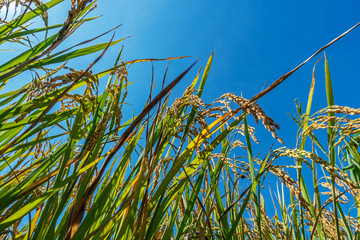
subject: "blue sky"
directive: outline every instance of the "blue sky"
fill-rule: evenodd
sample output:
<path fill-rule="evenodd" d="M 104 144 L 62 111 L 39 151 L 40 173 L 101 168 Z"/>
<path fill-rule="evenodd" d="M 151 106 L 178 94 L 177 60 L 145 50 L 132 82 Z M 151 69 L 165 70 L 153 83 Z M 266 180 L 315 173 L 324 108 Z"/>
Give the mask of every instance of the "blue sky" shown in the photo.
<path fill-rule="evenodd" d="M 99 1 L 95 12 L 104 16 L 91 25 L 94 26 L 93 31 L 88 31 L 89 36 L 95 32 L 100 33 L 119 24 L 124 24 L 116 31 L 119 37 L 134 35 L 124 42 L 124 58 L 129 60 L 140 58 L 161 58 L 187 55 L 200 58 L 197 67 L 204 66 L 211 52 L 215 50 L 214 60 L 203 97 L 208 102 L 229 91 L 250 98 L 279 77 L 292 69 L 321 47 L 359 21 L 360 1 L 261 1 L 257 0 L 237 1 L 196 1 L 192 0 L 178 1 L 155 1 L 135 0 L 133 1 Z M 358 107 L 357 87 L 360 77 L 358 70 L 360 66 L 360 27 L 326 50 L 334 86 L 335 104 Z M 282 126 L 279 133 L 287 146 L 294 146 L 295 141 L 296 126 L 287 113 L 295 113 L 295 97 L 305 105 L 311 80 L 312 69 L 317 57 L 298 71 L 275 90 L 259 101 L 265 112 Z M 130 95 L 129 102 L 133 102 L 141 96 L 147 96 L 151 77 L 151 64 L 145 63 L 130 68 L 130 75 L 135 82 L 129 90 L 137 91 L 135 95 Z M 317 67 L 313 112 L 326 106 L 324 82 L 324 62 L 320 61 Z M 192 63 L 193 58 L 171 62 L 170 72 L 175 76 Z M 275 141 L 258 125 L 258 135 L 264 144 L 261 148 L 270 145 Z M 173 95 L 181 94 L 186 86 L 190 83 L 197 70 L 196 68 L 176 89 Z M 165 63 L 155 63 L 155 73 L 159 84 L 165 67 Z M 109 54 L 109 60 L 115 56 L 116 50 Z"/>
<path fill-rule="evenodd" d="M 123 59 L 128 60 L 144 58 L 161 58 L 181 56 L 190 56 L 194 58 L 173 61 L 170 66 L 168 82 L 190 65 L 194 60 L 199 59 L 197 66 L 174 90 L 173 97 L 178 97 L 192 80 L 200 66 L 204 66 L 211 53 L 215 50 L 214 60 L 203 97 L 206 102 L 210 102 L 224 93 L 230 92 L 250 98 L 281 76 L 292 69 L 321 47 L 359 21 L 360 1 L 350 0 L 345 2 L 335 1 L 275 1 L 243 0 L 203 1 L 199 0 L 167 1 L 163 0 L 153 1 L 140 0 L 126 1 L 112 1 L 106 0 L 97 2 L 98 7 L 91 15 L 103 15 L 99 19 L 85 24 L 67 42 L 68 46 L 93 37 L 121 24 L 116 33 L 117 38 L 132 36 L 124 42 Z M 305 104 L 311 80 L 312 68 L 318 57 L 304 66 L 277 88 L 258 102 L 268 115 L 281 125 L 279 134 L 285 141 L 285 145 L 293 147 L 295 143 L 296 126 L 287 113 L 295 113 L 294 98 Z M 335 104 L 358 107 L 357 97 L 360 63 L 360 27 L 326 50 L 330 66 L 335 96 Z M 139 112 L 146 101 L 150 86 L 151 74 L 151 63 L 143 63 L 131 66 L 129 73 L 130 80 L 135 82 L 130 86 L 128 102 L 134 105 L 135 112 Z M 313 113 L 326 105 L 323 68 L 324 62 L 320 61 L 317 67 Z M 50 23 L 55 24 L 64 21 L 68 7 L 68 1 L 50 11 Z M 98 70 L 111 66 L 121 46 L 120 45 L 111 49 L 100 63 L 94 67 Z M 268 147 L 275 142 L 262 126 L 257 126 L 257 135 L 263 144 L 259 148 L 266 152 Z M 154 64 L 156 86 L 159 88 L 167 62 Z M 73 64 L 85 67 L 89 66 L 85 58 L 80 61 L 75 60 Z M 108 41 L 111 36 L 105 36 L 100 41 Z"/>

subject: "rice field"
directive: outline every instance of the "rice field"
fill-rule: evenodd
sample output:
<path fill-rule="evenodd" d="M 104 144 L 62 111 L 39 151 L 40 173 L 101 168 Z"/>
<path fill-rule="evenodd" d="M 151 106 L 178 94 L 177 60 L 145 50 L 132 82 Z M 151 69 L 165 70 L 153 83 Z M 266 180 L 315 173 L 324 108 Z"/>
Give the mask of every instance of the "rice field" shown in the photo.
<path fill-rule="evenodd" d="M 25 51 L 1 62 L 0 75 L 0 239 L 63 239 L 67 240 L 124 239 L 348 239 L 360 239 L 359 228 L 360 207 L 359 200 L 360 187 L 359 120 L 360 109 L 350 106 L 339 106 L 334 104 L 330 70 L 324 50 L 358 27 L 359 23 L 321 48 L 306 60 L 249 99 L 230 93 L 221 93 L 210 102 L 203 102 L 202 97 L 215 53 L 209 57 L 206 65 L 193 77 L 189 71 L 198 67 L 195 62 L 173 79 L 163 79 L 161 92 L 149 92 L 148 100 L 136 116 L 125 114 L 129 84 L 128 71 L 130 66 L 141 62 L 172 61 L 186 57 L 172 57 L 164 59 L 144 59 L 125 61 L 122 57 L 122 47 L 112 67 L 96 72 L 92 70 L 107 53 L 124 40 L 115 38 L 113 32 L 117 27 L 91 39 L 81 39 L 71 47 L 63 49 L 61 44 L 83 25 L 97 17 L 87 17 L 96 6 L 96 1 L 84 0 L 73 0 L 65 22 L 54 25 L 48 25 L 48 10 L 56 7 L 63 0 L 50 0 L 45 3 L 34 1 L 11 1 L 22 8 L 22 13 L 8 21 L 5 17 L 0 23 L 0 49 L 5 52 L 7 44 L 19 44 Z M 277 133 L 279 126 L 262 108 L 258 101 L 316 56 L 322 57 L 315 63 L 305 112 L 299 102 L 292 118 L 298 124 L 297 148 L 265 149 L 265 158 L 259 158 L 251 147 L 257 141 L 255 129 L 264 127 L 276 142 L 284 143 Z M 325 68 L 327 107 L 320 109 L 312 109 L 316 68 L 321 65 Z M 170 93 L 184 78 L 193 80 L 182 95 L 171 101 Z M 72 59 L 93 59 L 88 56 L 96 56 L 83 70 L 74 70 L 67 62 Z M 264 183 L 270 179 L 276 179 L 272 188 L 272 200 L 264 199 Z M 20 88 L 5 90 L 20 76 L 27 77 L 25 82 Z M 88 45 L 106 35 L 110 41 Z M 42 27 L 29 28 L 28 24 L 36 19 Z M 278 159 L 288 159 L 289 165 L 278 165 Z M 10 1 L 2 1 L 0 8 L 9 8 Z M 253 119 L 256 127 L 248 125 Z M 100 82 L 106 82 L 105 88 L 100 86 Z"/>

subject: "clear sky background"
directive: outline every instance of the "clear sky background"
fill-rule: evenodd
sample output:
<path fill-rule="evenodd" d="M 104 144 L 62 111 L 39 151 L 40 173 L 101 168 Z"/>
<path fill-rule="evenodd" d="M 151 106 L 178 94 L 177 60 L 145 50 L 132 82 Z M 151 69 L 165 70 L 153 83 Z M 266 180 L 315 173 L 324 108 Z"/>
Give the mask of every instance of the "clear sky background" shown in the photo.
<path fill-rule="evenodd" d="M 261 90 L 264 85 L 268 86 L 279 77 L 294 68 L 318 49 L 355 24 L 360 21 L 360 1 L 271 1 L 249 0 L 224 0 L 220 1 L 188 0 L 178 1 L 160 0 L 154 1 L 135 0 L 131 1 L 99 1 L 95 13 L 102 14 L 102 18 L 88 25 L 95 26 L 88 34 L 99 33 L 109 29 L 118 24 L 124 24 L 117 31 L 119 37 L 134 35 L 124 42 L 124 57 L 129 60 L 139 58 L 161 58 L 188 55 L 200 58 L 198 65 L 176 89 L 174 96 L 179 95 L 192 80 L 200 66 L 204 66 L 211 53 L 215 50 L 214 60 L 203 97 L 209 102 L 225 93 L 230 92 L 250 98 Z M 326 50 L 331 72 L 335 97 L 335 104 L 359 108 L 358 94 L 360 79 L 360 27 Z M 287 114 L 295 112 L 295 97 L 306 106 L 307 97 L 311 81 L 312 68 L 318 57 L 300 69 L 275 90 L 260 100 L 259 104 L 281 127 L 279 134 L 284 140 L 286 146 L 294 147 L 295 143 L 296 125 Z M 135 82 L 131 87 L 128 101 L 140 103 L 136 99 L 145 98 L 149 90 L 151 75 L 151 64 L 145 63 L 130 69 L 130 75 Z M 324 79 L 324 63 L 322 59 L 317 66 L 313 112 L 326 106 Z M 261 148 L 265 153 L 274 141 L 262 126 L 258 126 L 258 136 L 262 143 Z M 175 76 L 192 63 L 193 59 L 173 61 L 169 71 Z M 166 64 L 154 64 L 156 78 L 159 87 Z"/>
<path fill-rule="evenodd" d="M 85 24 L 64 44 L 68 46 L 86 40 L 122 24 L 116 31 L 116 38 L 133 36 L 123 42 L 124 46 L 123 59 L 128 60 L 147 58 L 161 58 L 181 56 L 192 56 L 192 58 L 174 61 L 170 64 L 168 83 L 191 64 L 194 60 L 200 59 L 194 70 L 173 90 L 173 97 L 179 97 L 194 78 L 199 68 L 205 65 L 210 54 L 215 50 L 214 59 L 203 97 L 206 102 L 210 102 L 225 93 L 231 92 L 249 99 L 278 78 L 298 65 L 318 49 L 360 21 L 360 1 L 355 0 L 341 1 L 271 1 L 249 0 L 224 0 L 220 1 L 188 0 L 177 1 L 162 0 L 150 1 L 146 0 L 116 1 L 105 0 L 96 2 L 98 6 L 91 15 L 103 15 L 99 19 Z M 295 114 L 295 99 L 306 105 L 313 66 L 321 54 L 300 69 L 277 88 L 258 102 L 268 115 L 281 125 L 279 135 L 284 139 L 286 147 L 295 147 L 296 125 L 287 114 Z M 335 97 L 335 104 L 359 108 L 358 93 L 360 78 L 360 27 L 326 50 L 331 72 Z M 134 105 L 135 114 L 139 112 L 146 101 L 150 87 L 151 73 L 151 63 L 143 63 L 130 66 L 128 79 L 135 82 L 129 88 L 128 102 Z M 324 79 L 324 59 L 317 65 L 315 94 L 312 113 L 326 106 Z M 51 10 L 49 14 L 50 24 L 64 22 L 70 1 L 65 0 L 61 5 Z M 257 126 L 257 135 L 262 144 L 255 150 L 266 152 L 274 141 L 262 126 Z M 121 45 L 112 48 L 95 68 L 99 70 L 112 66 Z M 154 64 L 156 86 L 155 91 L 159 90 L 167 62 Z M 69 63 L 83 68 L 88 66 L 91 59 L 84 58 Z M 100 38 L 99 42 L 109 41 L 110 35 Z"/>

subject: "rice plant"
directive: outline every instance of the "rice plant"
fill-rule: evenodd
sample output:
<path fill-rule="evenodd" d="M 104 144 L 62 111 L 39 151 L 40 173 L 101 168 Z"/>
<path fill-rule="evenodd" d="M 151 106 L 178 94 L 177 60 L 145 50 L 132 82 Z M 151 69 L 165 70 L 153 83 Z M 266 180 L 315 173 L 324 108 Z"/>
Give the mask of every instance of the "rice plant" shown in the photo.
<path fill-rule="evenodd" d="M 355 117 L 360 113 L 359 109 L 334 104 L 329 66 L 325 55 L 325 66 L 328 106 L 311 115 L 311 109 L 315 80 L 314 73 L 305 114 L 299 105 L 293 118 L 299 125 L 298 148 L 267 149 L 268 153 L 262 160 L 252 151 L 251 142 L 257 142 L 255 128 L 249 125 L 251 119 L 265 127 L 277 142 L 284 143 L 276 131 L 280 127 L 256 102 L 284 81 L 303 65 L 359 25 L 355 26 L 320 49 L 315 54 L 251 99 L 246 99 L 231 93 L 223 94 L 207 104 L 201 98 L 211 67 L 214 54 L 210 56 L 204 70 L 191 77 L 188 71 L 195 67 L 193 63 L 168 84 L 165 73 L 162 88 L 158 93 L 150 92 L 148 100 L 137 116 L 128 116 L 125 112 L 129 83 L 128 75 L 129 65 L 155 59 L 145 59 L 126 61 L 122 59 L 122 47 L 112 67 L 94 73 L 93 66 L 111 49 L 125 39 L 115 39 L 113 32 L 117 27 L 91 39 L 84 39 L 64 49 L 63 44 L 78 28 L 96 19 L 87 17 L 96 6 L 95 1 L 83 0 L 73 1 L 65 22 L 49 26 L 48 19 L 52 17 L 47 11 L 64 0 L 51 0 L 45 3 L 34 1 L 12 1 L 23 6 L 21 13 L 10 20 L 2 19 L 0 29 L 0 45 L 5 51 L 10 44 L 21 46 L 22 52 L 2 62 L 0 68 L 1 93 L 0 98 L 0 239 L 260 239 L 358 239 L 360 209 L 359 200 L 359 120 Z M 273 205 L 262 198 L 263 184 L 270 175 L 275 176 L 281 185 L 274 188 Z M 170 92 L 183 77 L 193 79 L 182 95 L 170 102 Z M 70 66 L 71 59 L 88 59 L 88 68 L 77 70 Z M 293 164 L 286 166 L 277 165 L 277 158 L 294 158 Z M 310 183 L 302 176 L 305 168 L 311 169 L 313 175 Z M 23 86 L 10 89 L 20 77 L 28 79 Z M 327 130 L 327 141 L 317 137 L 317 132 Z M 31 20 L 41 21 L 44 26 L 32 28 Z M 311 141 L 313 149 L 305 150 L 305 141 Z M 0 2 L 0 8 L 9 6 L 11 1 Z M 108 37 L 103 43 L 87 44 Z M 287 169 L 296 169 L 296 175 L 291 174 Z M 156 60 L 169 61 L 183 57 Z"/>

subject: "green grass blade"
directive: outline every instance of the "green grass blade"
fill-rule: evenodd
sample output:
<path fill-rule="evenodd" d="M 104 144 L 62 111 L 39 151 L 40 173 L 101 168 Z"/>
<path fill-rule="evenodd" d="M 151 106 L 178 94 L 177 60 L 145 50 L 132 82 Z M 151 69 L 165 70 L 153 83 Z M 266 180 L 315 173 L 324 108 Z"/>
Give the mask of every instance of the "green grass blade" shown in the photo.
<path fill-rule="evenodd" d="M 330 165 L 334 167 L 335 165 L 335 143 L 336 131 L 333 127 L 335 126 L 335 120 L 331 120 L 327 122 L 329 126 L 328 129 L 328 147 L 329 153 L 328 153 Z M 328 107 L 330 107 L 334 105 L 334 99 L 331 80 L 330 72 L 328 62 L 326 55 L 327 54 L 324 54 L 325 62 L 325 80 L 326 92 Z M 336 230 L 337 232 L 337 238 L 340 239 L 340 231 L 337 208 L 338 204 L 336 202 L 335 178 L 332 174 L 331 179 L 332 191 L 332 195 L 334 206 L 333 214 L 334 214 Z M 334 113 L 330 112 L 328 114 L 329 117 L 334 117 L 335 115 Z"/>
<path fill-rule="evenodd" d="M 22 15 L 17 18 L 13 20 L 8 24 L 3 24 L 0 28 L 0 37 L 6 35 L 7 33 L 20 26 L 32 19 L 40 15 L 49 9 L 60 3 L 64 1 L 65 0 L 53 0 L 51 1 L 50 1 L 45 4 L 43 4 L 37 8 L 29 12 L 24 15 Z"/>
<path fill-rule="evenodd" d="M 255 171 L 254 162 L 251 145 L 249 132 L 247 122 L 246 117 L 244 117 L 244 126 L 246 142 L 246 148 L 247 150 L 249 163 L 251 180 L 252 183 L 255 183 L 256 178 Z M 260 200 L 257 195 L 256 191 L 254 191 L 253 194 L 255 203 L 256 219 L 258 233 L 259 235 L 259 239 L 262 239 L 261 221 L 260 204 Z"/>
<path fill-rule="evenodd" d="M 51 64 L 59 63 L 67 61 L 71 59 L 72 59 L 98 52 L 106 48 L 110 44 L 106 43 L 100 43 L 102 44 L 97 44 L 92 46 L 76 50 L 66 54 L 61 55 L 57 57 L 53 55 L 48 57 L 48 58 L 41 60 L 33 64 L 28 66 L 27 69 L 42 67 Z M 112 46 L 122 41 L 127 38 L 123 38 L 112 42 L 111 41 L 110 46 Z"/>

